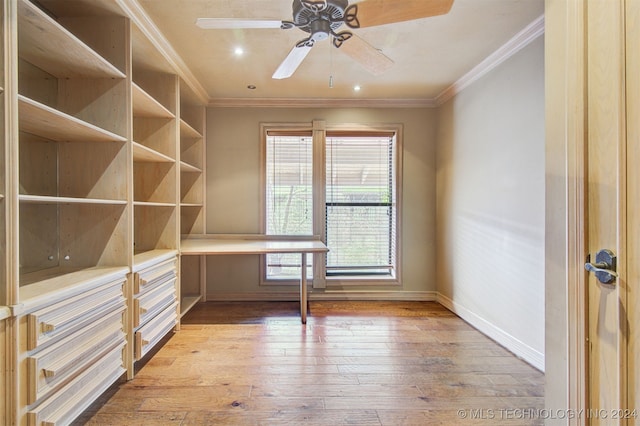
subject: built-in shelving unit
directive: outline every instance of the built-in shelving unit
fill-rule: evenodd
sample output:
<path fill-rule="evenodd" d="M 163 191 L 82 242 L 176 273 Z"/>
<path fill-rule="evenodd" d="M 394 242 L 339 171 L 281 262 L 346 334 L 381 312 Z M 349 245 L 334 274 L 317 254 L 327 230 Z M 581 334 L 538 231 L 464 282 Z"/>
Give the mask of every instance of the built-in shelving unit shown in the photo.
<path fill-rule="evenodd" d="M 129 376 L 133 376 L 133 363 L 143 358 L 163 336 L 175 327 L 179 320 L 179 286 L 178 251 L 180 239 L 179 228 L 179 190 L 180 168 L 178 139 L 179 127 L 178 115 L 179 107 L 179 95 L 178 78 L 171 66 L 136 26 L 131 26 L 132 63 L 132 129 L 134 216 L 134 257 L 132 267 L 132 329 L 130 333 Z"/>
<path fill-rule="evenodd" d="M 181 218 L 181 235 L 205 233 L 204 223 L 205 219 L 204 209 L 205 163 L 206 158 L 204 141 L 206 117 L 204 108 L 187 84 L 181 81 L 180 88 L 180 159 L 181 183 L 180 188 Z"/>
<path fill-rule="evenodd" d="M 205 109 L 187 84 L 181 80 L 180 85 L 180 198 L 181 224 L 181 235 L 202 234 L 206 232 L 205 223 L 205 164 L 206 158 L 205 145 L 206 119 Z M 198 302 L 204 300 L 206 292 L 203 287 L 206 262 L 205 257 L 191 256 L 183 256 L 181 260 L 181 315 L 185 314 Z"/>
<path fill-rule="evenodd" d="M 19 205 L 21 287 L 33 283 L 34 272 L 49 270 L 46 275 L 102 266 L 127 265 L 126 251 L 127 239 L 127 189 L 126 120 L 117 120 L 125 115 L 114 111 L 125 110 L 127 86 L 124 72 L 115 65 L 124 59 L 112 61 L 99 54 L 80 38 L 29 1 L 18 0 L 18 84 L 19 152 Z M 109 21 L 113 30 L 123 30 L 124 21 L 119 19 Z M 75 26 L 89 26 L 97 18 L 90 18 L 84 22 L 74 19 Z M 124 57 L 126 47 L 122 45 L 119 54 Z M 90 41 L 98 35 L 87 34 Z M 117 53 L 111 52 L 113 60 Z"/>
<path fill-rule="evenodd" d="M 105 0 L 0 0 L 0 61 L 0 224 L 0 352 L 6 364 L 0 371 L 0 424 L 68 424 L 116 380 L 133 377 L 135 363 L 145 357 L 158 342 L 179 324 L 180 316 L 203 298 L 204 261 L 186 269 L 187 286 L 181 287 L 180 241 L 182 234 L 204 233 L 205 133 L 205 101 L 183 80 L 187 75 L 151 28 L 132 2 Z"/>
<path fill-rule="evenodd" d="M 29 0 L 7 0 L 17 9 L 17 72 L 16 114 L 18 134 L 16 156 L 18 171 L 16 186 L 18 244 L 8 248 L 19 266 L 10 285 L 17 296 L 12 310 L 18 321 L 12 333 L 18 338 L 12 350 L 16 364 L 6 370 L 15 372 L 11 379 L 16 383 L 10 399 L 11 424 L 61 424 L 70 422 L 127 370 L 125 352 L 127 345 L 127 285 L 132 253 L 130 220 L 133 207 L 130 198 L 130 125 L 127 30 L 128 20 L 118 15 L 63 17 L 44 10 Z"/>

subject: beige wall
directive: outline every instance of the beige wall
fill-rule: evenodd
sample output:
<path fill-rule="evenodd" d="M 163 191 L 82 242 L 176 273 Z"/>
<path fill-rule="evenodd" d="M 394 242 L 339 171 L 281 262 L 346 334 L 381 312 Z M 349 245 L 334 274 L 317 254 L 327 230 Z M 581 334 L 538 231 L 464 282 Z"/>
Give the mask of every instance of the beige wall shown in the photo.
<path fill-rule="evenodd" d="M 540 37 L 460 93 L 440 108 L 438 119 L 437 152 L 437 239 L 438 291 L 441 302 L 539 368 L 544 369 L 544 272 L 545 186 L 544 81 L 544 39 Z"/>
<path fill-rule="evenodd" d="M 404 202 L 402 214 L 403 237 L 402 252 L 402 286 L 391 286 L 328 288 L 327 293 L 336 298 L 340 297 L 422 299 L 435 298 L 435 271 L 435 109 L 423 108 L 399 109 L 352 108 L 346 109 L 230 108 L 209 108 L 207 112 L 207 233 L 258 233 L 260 229 L 259 195 L 260 187 L 260 145 L 259 124 L 263 122 L 274 123 L 310 123 L 313 119 L 324 120 L 329 124 L 348 123 L 362 124 L 381 123 L 402 123 L 404 132 L 403 169 L 403 196 Z M 258 286 L 258 257 L 229 256 L 217 258 L 210 256 L 208 260 L 208 298 L 213 299 L 269 299 L 295 298 L 296 288 Z M 317 288 L 309 298 L 321 297 Z"/>
<path fill-rule="evenodd" d="M 316 289 L 310 297 L 404 299 L 426 300 L 435 297 L 475 326 L 539 368 L 544 370 L 545 334 L 545 195 L 544 38 L 540 37 L 437 109 L 296 109 L 274 108 L 209 108 L 207 116 L 207 233 L 259 233 L 260 150 L 259 123 L 308 122 L 317 119 L 333 123 L 402 123 L 404 128 L 402 287 L 328 288 L 326 294 Z M 245 300 L 252 299 L 296 299 L 297 288 L 258 286 L 258 257 L 231 257 L 209 257 L 207 286 L 209 299 Z"/>

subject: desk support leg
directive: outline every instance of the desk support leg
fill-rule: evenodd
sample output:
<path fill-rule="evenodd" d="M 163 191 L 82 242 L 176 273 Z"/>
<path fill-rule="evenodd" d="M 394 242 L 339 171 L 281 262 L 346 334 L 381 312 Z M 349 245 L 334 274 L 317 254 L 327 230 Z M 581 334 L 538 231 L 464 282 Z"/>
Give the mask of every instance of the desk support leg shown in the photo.
<path fill-rule="evenodd" d="M 306 257 L 306 253 L 301 253 L 301 263 L 300 294 L 300 304 L 301 320 L 303 324 L 306 324 L 307 318 L 307 287 L 306 270 L 307 266 Z"/>

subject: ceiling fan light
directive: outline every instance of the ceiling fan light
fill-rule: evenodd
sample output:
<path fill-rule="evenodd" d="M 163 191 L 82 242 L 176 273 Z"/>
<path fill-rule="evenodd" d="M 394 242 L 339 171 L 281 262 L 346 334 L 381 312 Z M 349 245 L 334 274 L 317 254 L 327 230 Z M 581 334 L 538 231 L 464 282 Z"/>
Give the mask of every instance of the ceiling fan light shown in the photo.
<path fill-rule="evenodd" d="M 310 27 L 313 41 L 320 41 L 325 40 L 328 38 L 332 31 L 329 21 L 319 19 L 311 22 Z"/>

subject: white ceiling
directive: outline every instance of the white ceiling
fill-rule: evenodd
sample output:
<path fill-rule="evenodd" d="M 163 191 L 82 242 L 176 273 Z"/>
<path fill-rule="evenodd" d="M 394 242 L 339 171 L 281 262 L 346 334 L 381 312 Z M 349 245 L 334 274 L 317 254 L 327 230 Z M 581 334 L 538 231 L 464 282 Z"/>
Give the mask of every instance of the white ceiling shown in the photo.
<path fill-rule="evenodd" d="M 369 28 L 353 30 L 361 37 L 394 61 L 394 66 L 382 76 L 373 76 L 326 40 L 318 43 L 292 77 L 284 80 L 272 80 L 272 74 L 297 41 L 308 35 L 297 29 L 258 29 L 206 30 L 195 26 L 196 18 L 204 17 L 291 20 L 291 0 L 137 0 L 140 5 L 177 52 L 215 103 L 227 100 L 276 99 L 287 100 L 306 99 L 367 99 L 432 100 L 544 13 L 544 0 L 454 0 L 452 9 L 447 15 Z M 235 47 L 242 47 L 245 53 L 241 56 L 234 55 Z M 363 88 L 359 93 L 352 90 L 356 83 Z M 333 75 L 333 88 L 329 87 L 329 77 Z M 248 84 L 256 86 L 254 90 L 247 89 Z"/>

